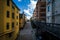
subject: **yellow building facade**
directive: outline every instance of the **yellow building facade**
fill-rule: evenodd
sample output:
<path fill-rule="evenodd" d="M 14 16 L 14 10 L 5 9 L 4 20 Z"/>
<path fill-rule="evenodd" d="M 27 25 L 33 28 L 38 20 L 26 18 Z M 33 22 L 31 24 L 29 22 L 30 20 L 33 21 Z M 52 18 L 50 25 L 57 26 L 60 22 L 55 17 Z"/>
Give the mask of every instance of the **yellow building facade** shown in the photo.
<path fill-rule="evenodd" d="M 20 29 L 23 29 L 25 25 L 26 21 L 25 18 L 25 14 L 20 14 L 19 17 L 19 25 Z"/>
<path fill-rule="evenodd" d="M 0 40 L 15 40 L 19 32 L 19 12 L 20 10 L 12 0 L 0 0 Z"/>

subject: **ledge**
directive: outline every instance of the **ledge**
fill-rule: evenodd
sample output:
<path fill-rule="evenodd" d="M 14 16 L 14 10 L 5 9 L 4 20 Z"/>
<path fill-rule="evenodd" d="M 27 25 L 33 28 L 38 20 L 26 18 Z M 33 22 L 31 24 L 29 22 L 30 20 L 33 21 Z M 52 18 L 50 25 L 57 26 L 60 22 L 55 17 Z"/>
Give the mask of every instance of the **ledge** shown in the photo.
<path fill-rule="evenodd" d="M 0 33 L 0 37 L 8 33 L 14 32 L 14 30 L 9 30 L 11 31 L 5 31 L 7 32 Z"/>

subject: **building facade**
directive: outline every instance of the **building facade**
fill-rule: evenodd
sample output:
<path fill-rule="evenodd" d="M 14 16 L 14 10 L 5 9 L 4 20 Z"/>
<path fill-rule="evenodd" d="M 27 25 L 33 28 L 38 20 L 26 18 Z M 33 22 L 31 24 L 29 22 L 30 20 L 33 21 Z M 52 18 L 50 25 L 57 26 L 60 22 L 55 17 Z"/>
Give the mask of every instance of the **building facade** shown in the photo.
<path fill-rule="evenodd" d="M 45 22 L 46 20 L 46 0 L 38 0 L 37 5 L 36 3 L 36 7 L 35 11 L 36 9 L 36 13 L 38 20 L 38 21 Z"/>
<path fill-rule="evenodd" d="M 20 30 L 23 29 L 26 22 L 25 14 L 19 14 L 19 28 Z"/>
<path fill-rule="evenodd" d="M 20 10 L 12 0 L 0 0 L 0 40 L 15 40 L 19 32 L 19 12 Z"/>
<path fill-rule="evenodd" d="M 46 0 L 46 7 L 47 5 L 46 10 L 46 22 L 51 23 L 60 23 L 60 8 L 59 4 L 60 6 L 60 1 L 58 0 Z"/>
<path fill-rule="evenodd" d="M 48 23 L 52 23 L 52 0 L 46 0 L 46 22 Z"/>
<path fill-rule="evenodd" d="M 37 8 L 35 8 L 33 15 L 33 19 L 36 20 L 38 20 Z"/>
<path fill-rule="evenodd" d="M 53 2 L 53 10 L 54 10 L 52 14 L 53 15 L 52 18 L 52 22 L 55 23 L 59 23 L 60 25 L 60 0 L 53 0 L 52 4 Z"/>

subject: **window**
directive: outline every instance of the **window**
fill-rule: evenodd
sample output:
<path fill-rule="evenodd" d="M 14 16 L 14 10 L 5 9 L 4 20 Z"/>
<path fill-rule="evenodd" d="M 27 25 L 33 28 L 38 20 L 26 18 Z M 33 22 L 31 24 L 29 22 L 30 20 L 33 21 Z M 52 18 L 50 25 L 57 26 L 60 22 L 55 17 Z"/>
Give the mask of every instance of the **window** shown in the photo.
<path fill-rule="evenodd" d="M 9 11 L 7 11 L 7 16 L 9 19 Z"/>
<path fill-rule="evenodd" d="M 10 4 L 9 0 L 7 0 L 7 6 L 9 6 L 9 2 Z"/>
<path fill-rule="evenodd" d="M 20 22 L 19 24 L 21 24 Z"/>
<path fill-rule="evenodd" d="M 14 9 L 15 9 L 13 4 L 12 7 Z"/>
<path fill-rule="evenodd" d="M 48 19 L 49 21 L 49 16 Z"/>
<path fill-rule="evenodd" d="M 12 37 L 12 33 L 8 33 L 8 37 L 11 38 Z"/>
<path fill-rule="evenodd" d="M 52 3 L 56 2 L 54 1 L 56 0 L 52 0 Z"/>
<path fill-rule="evenodd" d="M 45 9 L 40 9 L 40 12 L 45 12 L 47 10 Z"/>
<path fill-rule="evenodd" d="M 18 15 L 17 18 L 18 20 Z"/>
<path fill-rule="evenodd" d="M 17 24 L 15 25 L 18 25 L 18 21 Z"/>
<path fill-rule="evenodd" d="M 12 17 L 14 20 L 14 13 L 12 13 Z"/>
<path fill-rule="evenodd" d="M 42 14 L 40 15 L 45 17 L 47 15 L 44 14 Z"/>
<path fill-rule="evenodd" d="M 42 0 L 37 0 L 40 1 Z"/>
<path fill-rule="evenodd" d="M 38 17 L 38 14 L 35 16 Z"/>
<path fill-rule="evenodd" d="M 50 6 L 48 6 L 48 13 L 50 10 Z"/>
<path fill-rule="evenodd" d="M 51 0 L 48 0 L 49 3 Z"/>
<path fill-rule="evenodd" d="M 14 28 L 14 22 L 12 22 L 12 28 Z"/>
<path fill-rule="evenodd" d="M 55 3 L 56 5 L 55 1 L 56 0 L 52 0 L 52 6 L 55 7 Z"/>
<path fill-rule="evenodd" d="M 18 14 L 18 11 L 17 12 Z"/>
<path fill-rule="evenodd" d="M 45 3 L 41 5 L 39 6 L 41 7 L 46 7 L 46 3 Z"/>
<path fill-rule="evenodd" d="M 7 28 L 8 30 L 9 28 L 9 24 L 8 22 L 6 26 Z"/>

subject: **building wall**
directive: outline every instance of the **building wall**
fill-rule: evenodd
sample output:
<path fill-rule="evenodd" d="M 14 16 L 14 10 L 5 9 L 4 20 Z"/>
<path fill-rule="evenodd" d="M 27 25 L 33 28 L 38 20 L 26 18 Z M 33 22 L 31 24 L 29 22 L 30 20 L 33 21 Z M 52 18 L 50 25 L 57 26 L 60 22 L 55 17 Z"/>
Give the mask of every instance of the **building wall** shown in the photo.
<path fill-rule="evenodd" d="M 33 14 L 34 20 L 38 20 L 38 15 L 37 10 L 38 12 L 37 8 L 38 7 L 36 7 Z"/>
<path fill-rule="evenodd" d="M 60 14 L 59 16 L 55 16 L 55 23 L 56 23 L 60 24 Z"/>
<path fill-rule="evenodd" d="M 3 13 L 4 19 L 3 17 L 4 21 L 4 32 L 9 31 L 7 32 L 11 31 L 11 7 L 10 8 L 11 5 L 10 3 L 10 6 L 7 6 L 7 0 L 4 0 L 3 5 L 3 11 L 4 15 Z M 9 23 L 9 29 L 7 29 L 6 24 Z M 9 11 L 9 18 L 7 16 L 7 11 Z M 11 4 L 11 0 L 10 2 Z M 10 10 L 9 10 L 9 9 L 10 9 Z"/>
<path fill-rule="evenodd" d="M 22 17 L 21 22 L 21 27 L 23 28 L 24 23 L 24 19 Z"/>
<path fill-rule="evenodd" d="M 21 30 L 22 27 L 23 29 L 26 22 L 25 14 L 20 14 L 19 17 L 19 24 L 21 26 L 19 26 Z"/>
<path fill-rule="evenodd" d="M 46 1 L 46 22 L 48 23 L 52 23 L 52 4 L 51 0 L 50 1 L 50 2 L 47 0 Z"/>
<path fill-rule="evenodd" d="M 14 27 L 15 25 L 14 29 L 14 33 L 13 31 L 14 37 L 15 40 L 19 32 L 19 11 L 16 7 L 14 13 L 15 11 L 15 18 L 14 22 L 12 19 L 12 23 L 13 22 L 15 23 Z"/>
<path fill-rule="evenodd" d="M 59 4 L 60 6 L 60 1 L 58 0 L 49 0 L 52 1 L 48 3 L 48 0 L 46 0 L 46 22 L 51 23 L 60 23 L 59 19 L 60 21 L 60 7 Z M 49 10 L 50 10 L 48 13 L 48 6 L 50 6 Z"/>
<path fill-rule="evenodd" d="M 54 9 L 55 13 L 54 11 L 55 16 L 55 23 L 60 23 L 60 0 L 55 0 L 54 2 L 55 8 L 54 6 L 55 10 Z"/>
<path fill-rule="evenodd" d="M 38 13 L 37 11 L 38 15 L 38 20 L 40 21 L 44 21 L 45 23 L 46 19 L 46 0 L 38 0 L 37 5 L 36 6 L 38 10 L 37 9 Z M 44 15 L 44 16 L 43 17 L 43 15 Z"/>
<path fill-rule="evenodd" d="M 1 4 L 0 11 L 0 40 L 15 40 L 19 31 L 19 11 L 15 4 L 13 4 L 12 0 L 9 0 L 10 4 L 9 2 L 9 6 L 7 6 L 7 0 L 2 0 L 4 1 L 0 0 L 0 6 Z M 9 17 L 7 17 L 7 11 L 9 11 Z M 14 27 L 12 29 L 12 22 L 14 22 Z M 14 13 L 14 20 L 12 17 L 12 13 Z M 9 27 L 7 29 L 7 23 L 9 23 Z M 14 5 L 14 9 L 13 10 L 12 5 Z M 18 19 L 15 17 L 18 16 Z M 18 21 L 18 25 L 16 25 L 17 23 Z M 18 14 L 17 12 L 18 10 Z"/>
<path fill-rule="evenodd" d="M 0 32 L 2 35 L 3 31 L 4 27 L 3 29 L 4 26 L 4 21 L 3 17 L 4 19 L 3 13 L 4 15 L 3 10 L 3 5 L 2 0 L 0 2 L 1 7 L 0 8 Z M 2 24 L 3 24 L 3 25 L 2 26 Z"/>
<path fill-rule="evenodd" d="M 21 18 L 19 18 L 19 31 L 21 27 Z M 19 16 L 20 16 L 20 15 L 19 14 Z"/>
<path fill-rule="evenodd" d="M 21 28 L 19 29 L 23 28 L 23 22 L 24 24 L 23 19 L 24 18 L 21 18 L 19 19 L 20 23 L 19 21 L 20 25 L 19 27 Z"/>

